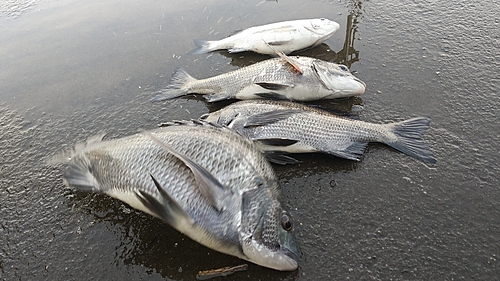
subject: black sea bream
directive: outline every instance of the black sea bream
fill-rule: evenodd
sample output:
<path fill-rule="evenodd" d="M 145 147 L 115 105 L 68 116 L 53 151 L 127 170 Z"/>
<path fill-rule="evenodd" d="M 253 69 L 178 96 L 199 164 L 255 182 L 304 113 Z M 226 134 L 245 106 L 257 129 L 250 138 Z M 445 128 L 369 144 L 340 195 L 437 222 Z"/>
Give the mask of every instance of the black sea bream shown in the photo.
<path fill-rule="evenodd" d="M 195 45 L 199 47 L 189 53 L 200 54 L 210 52 L 217 50 L 227 50 L 231 53 L 250 51 L 263 54 L 275 55 L 275 50 L 287 54 L 299 50 L 316 46 L 322 43 L 332 36 L 340 27 L 338 23 L 323 18 L 309 19 L 280 22 L 248 28 L 233 35 L 217 41 L 194 40 Z M 268 47 L 267 43 L 273 47 L 273 48 Z"/>
<path fill-rule="evenodd" d="M 285 56 L 267 60 L 213 77 L 199 80 L 192 77 L 180 68 L 173 75 L 169 85 L 154 97 L 151 101 L 162 101 L 193 93 L 203 94 L 209 102 L 231 99 L 261 99 L 265 98 L 304 101 L 339 98 L 360 95 L 364 93 L 366 85 L 352 74 L 346 66 L 320 60 L 315 58 L 294 56 L 289 57 Z"/>
<path fill-rule="evenodd" d="M 260 101 L 243 101 L 232 104 L 215 112 L 202 116 L 203 120 L 228 126 L 255 141 L 266 151 L 278 151 L 292 153 L 300 153 L 321 152 L 352 160 L 360 160 L 368 143 L 373 142 L 381 142 L 426 163 L 437 163 L 435 158 L 423 139 L 423 134 L 429 127 L 430 119 L 425 117 L 418 117 L 398 122 L 385 124 L 378 124 L 341 117 L 324 110 L 292 102 L 258 100 Z"/>
<path fill-rule="evenodd" d="M 247 260 L 262 266 L 285 271 L 295 270 L 298 266 L 298 258 L 291 232 L 293 225 L 290 217 L 279 202 L 280 193 L 276 177 L 270 165 L 251 141 L 229 129 L 197 121 L 173 123 L 166 127 L 113 140 L 103 140 L 97 138 L 83 145 L 77 145 L 74 151 L 56 157 L 56 161 L 65 163 L 64 181 L 69 186 L 82 190 L 103 193 L 123 201 L 133 207 L 163 220 L 192 239 L 212 249 Z"/>

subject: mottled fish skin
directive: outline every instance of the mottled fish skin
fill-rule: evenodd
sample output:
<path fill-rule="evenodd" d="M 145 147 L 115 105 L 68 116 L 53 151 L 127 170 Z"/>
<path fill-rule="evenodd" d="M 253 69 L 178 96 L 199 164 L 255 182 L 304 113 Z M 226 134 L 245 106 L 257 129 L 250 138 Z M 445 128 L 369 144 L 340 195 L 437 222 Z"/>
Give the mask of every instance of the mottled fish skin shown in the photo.
<path fill-rule="evenodd" d="M 67 185 L 82 190 L 103 193 L 123 201 L 136 208 L 164 220 L 176 229 L 196 241 L 215 250 L 247 260 L 265 267 L 281 270 L 295 270 L 298 265 L 297 250 L 294 245 L 291 230 L 282 221 L 291 222 L 290 217 L 281 206 L 277 180 L 272 168 L 252 142 L 229 129 L 199 121 L 178 121 L 158 129 L 118 139 L 102 141 L 98 138 L 83 145 L 77 145 L 76 149 L 65 156 L 55 158 L 67 165 L 64 174 L 64 180 Z"/>
<path fill-rule="evenodd" d="M 202 116 L 201 119 L 211 122 L 226 125 L 260 144 L 261 148 L 266 151 L 276 151 L 292 153 L 300 153 L 321 152 L 348 159 L 360 161 L 367 144 L 371 142 L 379 142 L 384 143 L 404 153 L 427 163 L 436 163 L 434 156 L 423 140 L 423 135 L 428 128 L 431 120 L 425 117 L 419 117 L 393 123 L 379 124 L 350 119 L 336 115 L 324 110 L 292 102 L 278 101 L 258 100 L 254 101 L 243 101 L 232 104 L 218 111 Z"/>
<path fill-rule="evenodd" d="M 346 66 L 324 61 L 310 57 L 290 56 L 288 61 L 283 58 L 273 58 L 220 75 L 200 80 L 193 78 L 183 70 L 179 69 L 174 73 L 169 85 L 154 97 L 151 101 L 162 101 L 193 93 L 203 94 L 209 102 L 231 99 L 240 99 L 240 100 L 269 98 L 302 101 L 308 101 L 326 99 L 330 99 L 360 95 L 364 93 L 366 85 L 352 74 Z M 296 70 L 300 67 L 300 72 Z M 293 67 L 290 62 L 294 63 Z"/>
<path fill-rule="evenodd" d="M 233 35 L 217 41 L 194 40 L 195 44 L 198 48 L 190 52 L 190 54 L 201 54 L 219 50 L 227 50 L 231 53 L 235 53 L 247 51 L 251 51 L 262 54 L 275 55 L 274 50 L 266 45 L 266 43 L 274 47 L 275 50 L 288 54 L 295 51 L 314 47 L 324 42 L 334 34 L 340 27 L 339 23 L 323 18 L 317 18 L 315 19 L 308 19 L 280 22 L 248 28 Z"/>

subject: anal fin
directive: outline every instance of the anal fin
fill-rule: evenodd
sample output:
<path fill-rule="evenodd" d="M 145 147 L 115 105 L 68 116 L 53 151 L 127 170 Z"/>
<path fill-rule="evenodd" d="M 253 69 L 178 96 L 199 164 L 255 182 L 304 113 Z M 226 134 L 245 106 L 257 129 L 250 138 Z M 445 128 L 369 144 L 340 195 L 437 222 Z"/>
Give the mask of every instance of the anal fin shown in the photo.
<path fill-rule="evenodd" d="M 327 148 L 325 149 L 321 149 L 321 151 L 325 152 L 338 157 L 347 159 L 351 160 L 360 161 L 362 158 L 364 151 L 366 148 L 368 144 L 367 142 L 352 142 L 352 144 L 347 147 L 343 150 L 331 150 Z"/>
<path fill-rule="evenodd" d="M 300 161 L 284 153 L 276 151 L 265 151 L 264 154 L 268 161 L 273 163 L 282 165 L 291 164 L 296 164 L 300 163 Z"/>
<path fill-rule="evenodd" d="M 225 92 L 217 92 L 219 93 L 209 94 L 204 96 L 207 101 L 210 102 L 214 102 L 226 100 L 231 99 L 234 97 Z"/>

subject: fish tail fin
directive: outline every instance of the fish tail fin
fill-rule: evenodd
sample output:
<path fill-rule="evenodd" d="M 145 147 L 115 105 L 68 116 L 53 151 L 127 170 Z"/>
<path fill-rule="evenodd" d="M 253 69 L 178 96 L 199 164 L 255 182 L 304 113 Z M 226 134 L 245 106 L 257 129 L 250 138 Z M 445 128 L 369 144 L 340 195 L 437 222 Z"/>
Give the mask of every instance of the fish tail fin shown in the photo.
<path fill-rule="evenodd" d="M 93 170 L 90 161 L 83 155 L 76 155 L 69 163 L 67 168 L 64 173 L 63 183 L 70 187 L 74 187 L 82 191 L 103 192 L 100 187 L 99 183 L 92 172 Z"/>
<path fill-rule="evenodd" d="M 175 98 L 181 96 L 188 94 L 188 85 L 193 82 L 198 80 L 188 74 L 188 73 L 181 69 L 177 69 L 173 74 L 169 85 L 154 96 L 151 100 L 153 102 L 161 101 Z"/>
<path fill-rule="evenodd" d="M 99 181 L 95 177 L 93 173 L 93 169 L 91 164 L 87 157 L 82 152 L 87 145 L 94 143 L 100 142 L 105 135 L 104 133 L 103 133 L 90 138 L 84 143 L 80 143 L 76 144 L 74 149 L 67 150 L 60 153 L 51 158 L 48 162 L 49 165 L 58 164 L 63 164 L 67 166 L 63 175 L 63 183 L 70 187 L 74 187 L 80 190 L 84 191 L 103 192 L 100 187 Z"/>
<path fill-rule="evenodd" d="M 390 124 L 386 124 L 396 136 L 398 138 L 394 141 L 387 141 L 384 143 L 397 150 L 422 161 L 426 163 L 435 164 L 437 161 L 430 149 L 423 139 L 423 135 L 430 125 L 431 119 L 426 117 L 417 117 L 414 118 Z"/>
<path fill-rule="evenodd" d="M 218 41 L 209 41 L 198 39 L 192 40 L 197 47 L 197 48 L 189 52 L 188 54 L 201 54 L 208 53 L 214 51 L 218 49 L 217 42 Z"/>

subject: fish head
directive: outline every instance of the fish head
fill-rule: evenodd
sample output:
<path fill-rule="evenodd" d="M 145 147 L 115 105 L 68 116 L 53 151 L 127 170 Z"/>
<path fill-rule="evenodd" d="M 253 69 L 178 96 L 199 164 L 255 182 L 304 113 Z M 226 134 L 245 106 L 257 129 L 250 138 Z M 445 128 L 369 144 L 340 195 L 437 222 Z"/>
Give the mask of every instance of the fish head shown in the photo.
<path fill-rule="evenodd" d="M 240 230 L 240 242 L 244 256 L 248 260 L 259 265 L 277 270 L 286 271 L 292 271 L 298 268 L 299 257 L 297 248 L 294 243 L 293 230 L 294 226 L 290 215 L 281 206 L 278 200 L 270 196 L 271 190 L 264 188 L 259 188 L 245 192 L 242 199 L 242 222 Z"/>
<path fill-rule="evenodd" d="M 320 39 L 316 42 L 313 46 L 319 45 L 332 36 L 335 32 L 339 30 L 340 26 L 337 22 L 333 21 L 323 18 L 319 18 L 315 19 L 311 19 L 303 26 L 316 37 Z"/>
<path fill-rule="evenodd" d="M 319 60 L 314 60 L 312 63 L 313 72 L 324 87 L 332 91 L 332 96 L 336 98 L 354 96 L 360 95 L 364 93 L 366 86 L 366 84 L 350 72 L 347 66 Z"/>

